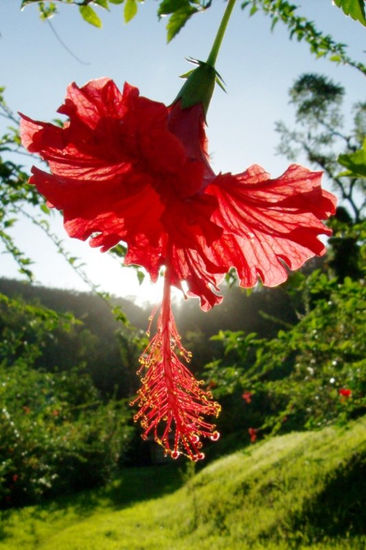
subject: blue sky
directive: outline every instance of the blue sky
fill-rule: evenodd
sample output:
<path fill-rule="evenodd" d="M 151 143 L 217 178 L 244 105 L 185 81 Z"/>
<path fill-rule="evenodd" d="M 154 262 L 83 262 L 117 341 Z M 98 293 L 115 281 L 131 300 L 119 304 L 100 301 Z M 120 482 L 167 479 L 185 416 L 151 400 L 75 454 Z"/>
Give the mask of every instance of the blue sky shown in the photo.
<path fill-rule="evenodd" d="M 48 24 L 39 20 L 35 5 L 19 11 L 20 0 L 0 0 L 0 85 L 6 86 L 6 99 L 11 108 L 42 120 L 50 120 L 56 116 L 56 109 L 62 103 L 67 85 L 73 80 L 81 85 L 90 79 L 105 76 L 112 77 L 121 87 L 125 80 L 139 87 L 142 95 L 167 103 L 173 100 L 182 84 L 179 76 L 189 69 L 185 58 L 190 56 L 200 59 L 206 59 L 224 9 L 224 2 L 216 0 L 208 11 L 195 16 L 169 45 L 165 42 L 165 19 L 158 21 L 156 14 L 157 2 L 150 0 L 140 5 L 137 17 L 127 25 L 123 23 L 122 5 L 113 6 L 110 13 L 99 9 L 103 22 L 102 31 L 83 22 L 74 6 L 63 6 L 51 23 L 64 42 L 84 63 L 77 62 L 57 41 Z M 213 165 L 217 171 L 241 172 L 252 163 L 260 164 L 275 177 L 283 172 L 289 163 L 274 153 L 278 138 L 274 130 L 274 122 L 280 119 L 291 122 L 291 110 L 288 106 L 288 89 L 299 74 L 306 72 L 323 73 L 344 85 L 347 92 L 347 107 L 365 98 L 364 77 L 354 69 L 338 66 L 322 59 L 317 60 L 310 54 L 307 44 L 289 40 L 287 30 L 280 23 L 271 34 L 269 19 L 259 14 L 249 18 L 247 11 L 243 12 L 237 4 L 217 62 L 217 68 L 227 84 L 227 95 L 217 88 L 208 115 L 208 134 Z M 160 289 L 146 283 L 140 289 L 132 269 L 121 269 L 115 261 L 82 243 L 67 238 L 59 216 L 53 216 L 52 229 L 65 239 L 69 251 L 85 260 L 87 273 L 101 288 L 122 296 L 139 295 L 140 301 L 157 299 Z M 37 281 L 45 285 L 88 290 L 37 228 L 22 220 L 14 231 L 17 242 L 35 262 L 33 267 Z M 336 40 L 349 44 L 349 54 L 359 60 L 364 60 L 366 29 L 348 18 L 328 0 L 305 0 L 301 11 L 317 23 L 319 28 L 333 35 Z M 8 256 L 1 255 L 0 276 L 16 276 L 16 267 Z"/>

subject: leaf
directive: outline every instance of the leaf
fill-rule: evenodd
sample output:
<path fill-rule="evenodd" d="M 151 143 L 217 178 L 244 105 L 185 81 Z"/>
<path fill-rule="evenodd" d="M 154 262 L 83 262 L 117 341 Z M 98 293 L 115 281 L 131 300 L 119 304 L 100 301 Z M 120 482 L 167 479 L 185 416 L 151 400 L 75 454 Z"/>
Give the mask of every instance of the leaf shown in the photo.
<path fill-rule="evenodd" d="M 37 3 L 39 1 L 37 0 L 22 0 L 20 8 L 21 10 L 28 5 L 33 3 Z"/>
<path fill-rule="evenodd" d="M 109 0 L 110 3 L 115 4 L 122 4 L 124 0 Z"/>
<path fill-rule="evenodd" d="M 342 59 L 340 55 L 338 54 L 334 54 L 336 55 L 333 55 L 329 58 L 331 62 L 332 61 L 337 63 L 341 63 L 342 61 Z"/>
<path fill-rule="evenodd" d="M 50 211 L 46 204 L 41 204 L 40 207 L 42 211 L 46 214 L 50 214 Z"/>
<path fill-rule="evenodd" d="M 107 10 L 109 10 L 109 3 L 108 5 L 109 0 L 93 0 L 95 4 L 96 4 L 102 7 Z"/>
<path fill-rule="evenodd" d="M 162 0 L 162 1 L 159 6 L 158 11 L 158 15 L 159 17 L 163 15 L 171 14 L 183 8 L 185 8 L 190 5 L 188 0 Z"/>
<path fill-rule="evenodd" d="M 127 23 L 134 18 L 137 12 L 137 1 L 135 0 L 126 0 L 124 10 L 124 19 L 126 23 Z"/>
<path fill-rule="evenodd" d="M 142 284 L 145 278 L 145 273 L 140 270 L 137 270 L 137 276 L 139 284 L 140 285 Z"/>
<path fill-rule="evenodd" d="M 186 5 L 173 13 L 169 19 L 167 26 L 166 25 L 167 31 L 167 41 L 170 42 L 178 33 L 183 27 L 187 21 L 192 15 L 198 11 L 198 9 L 193 7 L 189 5 Z"/>
<path fill-rule="evenodd" d="M 102 23 L 99 17 L 96 13 L 89 5 L 84 5 L 86 6 L 80 6 L 79 9 L 81 15 L 85 21 L 92 25 L 101 29 Z"/>
<path fill-rule="evenodd" d="M 350 154 L 343 154 L 338 157 L 338 161 L 341 165 L 345 166 L 348 170 L 339 175 L 343 175 L 357 177 L 366 178 L 366 139 L 365 137 L 362 148 L 355 152 Z"/>
<path fill-rule="evenodd" d="M 342 9 L 345 14 L 351 17 L 355 20 L 357 20 L 365 26 L 366 26 L 365 4 L 364 0 L 334 0 L 335 5 L 341 9 Z"/>

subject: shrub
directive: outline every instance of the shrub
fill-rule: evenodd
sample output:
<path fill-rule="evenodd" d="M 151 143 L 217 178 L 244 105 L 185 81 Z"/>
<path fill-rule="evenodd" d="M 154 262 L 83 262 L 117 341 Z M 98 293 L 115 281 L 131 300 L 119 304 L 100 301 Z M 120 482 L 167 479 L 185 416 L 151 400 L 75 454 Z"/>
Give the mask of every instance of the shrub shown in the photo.
<path fill-rule="evenodd" d="M 30 368 L 19 362 L 11 367 L 0 365 L 0 502 L 2 506 L 21 505 L 39 500 L 43 496 L 49 496 L 93 486 L 104 483 L 118 466 L 127 450 L 132 430 L 128 425 L 130 413 L 125 403 L 112 400 L 106 403 L 101 402 L 89 376 L 77 367 L 66 373 L 48 373 Z"/>

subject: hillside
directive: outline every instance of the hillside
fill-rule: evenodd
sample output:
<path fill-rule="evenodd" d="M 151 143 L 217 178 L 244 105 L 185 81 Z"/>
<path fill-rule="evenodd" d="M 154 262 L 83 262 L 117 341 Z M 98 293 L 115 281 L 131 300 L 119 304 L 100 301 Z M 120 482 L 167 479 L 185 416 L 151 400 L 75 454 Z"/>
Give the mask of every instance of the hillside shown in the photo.
<path fill-rule="evenodd" d="M 119 479 L 106 489 L 81 494 L 73 498 L 16 511 L 4 513 L 0 544 L 0 550 L 12 550 L 21 546 L 24 550 L 189 550 L 194 548 L 222 550 L 273 549 L 345 549 L 360 550 L 366 548 L 366 416 L 344 428 L 327 428 L 321 431 L 296 433 L 270 439 L 262 443 L 243 449 L 209 464 L 196 474 L 182 463 L 152 468 L 129 469 L 122 471 Z"/>
<path fill-rule="evenodd" d="M 38 302 L 46 307 L 61 313 L 71 312 L 78 318 L 82 320 L 86 327 L 95 332 L 99 331 L 103 334 L 109 334 L 114 331 L 118 325 L 113 315 L 109 306 L 97 295 L 92 293 L 66 290 L 57 288 L 49 288 L 39 285 L 30 284 L 26 282 L 13 279 L 0 278 L 0 292 L 11 297 L 21 297 L 27 302 Z M 119 306 L 125 314 L 130 323 L 139 328 L 146 329 L 147 322 L 144 310 L 136 305 L 130 300 L 122 298 L 113 298 L 113 303 Z"/>

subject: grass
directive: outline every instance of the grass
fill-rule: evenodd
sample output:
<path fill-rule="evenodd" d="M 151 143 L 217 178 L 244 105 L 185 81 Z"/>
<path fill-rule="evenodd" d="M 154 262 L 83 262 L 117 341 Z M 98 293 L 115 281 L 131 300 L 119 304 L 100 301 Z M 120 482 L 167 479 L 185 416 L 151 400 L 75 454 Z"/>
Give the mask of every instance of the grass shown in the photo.
<path fill-rule="evenodd" d="M 44 504 L 4 513 L 0 537 L 0 550 L 89 550 L 189 550 L 196 549 L 232 550 L 333 549 L 365 550 L 366 546 L 366 416 L 343 429 L 329 428 L 316 432 L 293 433 L 266 441 L 234 453 L 213 462 L 196 474 L 187 469 L 183 486 L 181 473 L 174 465 L 123 470 L 119 479 L 106 488 Z"/>

